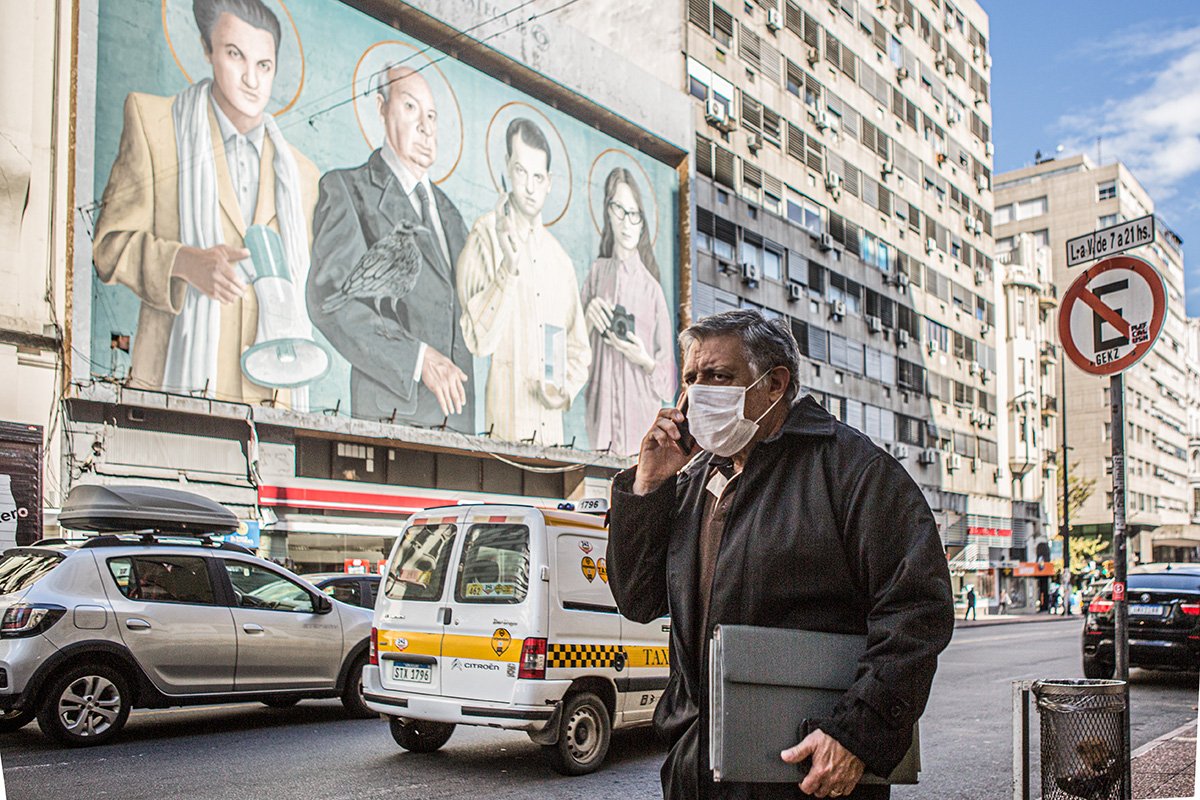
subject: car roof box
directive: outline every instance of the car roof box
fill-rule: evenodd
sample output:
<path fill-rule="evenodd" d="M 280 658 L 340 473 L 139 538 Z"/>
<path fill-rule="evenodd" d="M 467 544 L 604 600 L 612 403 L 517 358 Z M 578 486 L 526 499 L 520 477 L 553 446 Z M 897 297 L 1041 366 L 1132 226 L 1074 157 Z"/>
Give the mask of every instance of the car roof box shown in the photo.
<path fill-rule="evenodd" d="M 190 492 L 152 486 L 119 486 L 81 485 L 71 490 L 58 517 L 59 524 L 66 529 L 108 533 L 129 531 L 152 530 L 168 533 L 196 535 L 237 531 L 238 518 L 229 510 L 212 500 Z"/>

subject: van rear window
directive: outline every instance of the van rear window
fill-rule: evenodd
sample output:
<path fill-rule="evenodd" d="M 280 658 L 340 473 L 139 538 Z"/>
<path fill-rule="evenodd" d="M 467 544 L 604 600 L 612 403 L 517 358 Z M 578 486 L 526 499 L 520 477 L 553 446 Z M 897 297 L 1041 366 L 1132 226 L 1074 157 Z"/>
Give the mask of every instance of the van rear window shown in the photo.
<path fill-rule="evenodd" d="M 0 559 L 0 594 L 8 594 L 24 590 L 49 573 L 63 558 L 61 554 L 22 550 L 9 550 Z"/>
<path fill-rule="evenodd" d="M 529 528 L 524 525 L 502 524 L 477 524 L 468 530 L 455 591 L 455 601 L 467 603 L 515 604 L 525 600 L 528 587 L 529 557 Z"/>
<path fill-rule="evenodd" d="M 385 580 L 385 594 L 393 600 L 416 600 L 435 601 L 441 598 L 450 557 L 457 526 L 452 524 L 415 525 L 408 528 L 402 536 L 400 544 Z"/>

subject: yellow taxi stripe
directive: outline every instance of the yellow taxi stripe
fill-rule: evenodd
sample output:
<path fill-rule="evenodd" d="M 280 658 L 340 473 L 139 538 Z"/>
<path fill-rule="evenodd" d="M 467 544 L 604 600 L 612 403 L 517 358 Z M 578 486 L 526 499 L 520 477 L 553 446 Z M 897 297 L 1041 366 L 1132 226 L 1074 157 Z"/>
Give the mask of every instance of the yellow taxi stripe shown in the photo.
<path fill-rule="evenodd" d="M 400 652 L 424 655 L 507 662 L 518 662 L 523 645 L 523 639 L 500 639 L 494 636 L 484 636 L 381 630 L 377 633 L 379 653 Z"/>
<path fill-rule="evenodd" d="M 574 516 L 570 517 L 555 515 L 548 512 L 542 512 L 546 522 L 550 524 L 555 524 L 572 527 L 589 529 L 602 531 L 606 529 L 603 516 L 595 520 L 587 519 L 581 519 Z"/>
<path fill-rule="evenodd" d="M 627 658 L 626 666 L 631 667 L 669 667 L 669 648 L 665 647 L 631 646 L 627 645 L 624 648 Z"/>
<path fill-rule="evenodd" d="M 440 649 L 442 637 L 441 633 L 399 631 L 388 630 L 378 630 L 378 649 L 380 653 L 389 652 L 401 652 L 414 654 L 436 656 L 440 655 Z"/>

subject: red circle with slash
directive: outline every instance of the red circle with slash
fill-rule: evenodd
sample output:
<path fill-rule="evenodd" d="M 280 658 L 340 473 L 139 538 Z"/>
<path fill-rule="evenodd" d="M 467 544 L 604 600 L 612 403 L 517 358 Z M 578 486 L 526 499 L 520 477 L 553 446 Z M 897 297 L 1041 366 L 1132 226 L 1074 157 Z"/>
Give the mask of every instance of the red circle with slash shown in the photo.
<path fill-rule="evenodd" d="M 1083 272 L 1071 285 L 1064 296 L 1058 322 L 1060 340 L 1067 357 L 1081 370 L 1094 375 L 1115 375 L 1132 367 L 1150 351 L 1162 331 L 1167 312 L 1167 299 L 1164 282 L 1155 268 L 1140 258 L 1121 255 L 1103 260 Z M 1152 304 L 1147 320 L 1129 320 L 1097 294 L 1096 278 L 1114 270 L 1124 270 L 1144 282 Z M 1111 326 L 1125 339 L 1125 344 L 1098 352 L 1091 346 L 1081 347 L 1072 330 L 1072 314 L 1082 302 L 1091 313 L 1101 321 Z M 1123 355 L 1101 361 L 1099 356 L 1110 355 L 1120 347 L 1128 347 L 1132 335 L 1139 340 Z M 1091 352 L 1093 357 L 1085 356 L 1084 350 Z"/>

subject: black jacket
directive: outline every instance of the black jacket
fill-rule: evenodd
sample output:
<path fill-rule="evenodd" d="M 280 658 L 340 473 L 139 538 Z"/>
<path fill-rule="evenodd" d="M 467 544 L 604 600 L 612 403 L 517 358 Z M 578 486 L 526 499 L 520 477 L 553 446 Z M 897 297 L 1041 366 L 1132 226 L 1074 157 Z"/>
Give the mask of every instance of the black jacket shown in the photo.
<path fill-rule="evenodd" d="M 795 403 L 779 433 L 755 446 L 739 480 L 718 556 L 707 630 L 700 631 L 698 587 L 698 541 L 708 467 L 719 459 L 704 453 L 649 496 L 632 495 L 633 469 L 620 474 L 614 483 L 607 559 L 610 583 L 622 614 L 640 623 L 671 613 L 670 681 L 654 717 L 657 727 L 673 746 L 663 772 L 665 796 L 798 796 L 796 785 L 750 787 L 712 783 L 707 755 L 707 650 L 712 628 L 722 622 L 868 635 L 868 648 L 851 689 L 820 727 L 864 761 L 869 772 L 886 775 L 899 763 L 910 743 L 912 726 L 925 708 L 939 653 L 950 641 L 955 618 L 947 562 L 932 513 L 918 487 L 899 463 L 859 432 L 837 421 L 809 396 Z"/>
<path fill-rule="evenodd" d="M 363 166 L 333 171 L 322 176 L 313 224 L 312 264 L 307 284 L 307 304 L 312 321 L 350 365 L 351 414 L 359 418 L 388 419 L 394 414 L 396 422 L 428 426 L 442 423 L 443 415 L 435 396 L 413 375 L 421 341 L 451 359 L 468 377 L 467 402 L 461 415 L 452 415 L 447 424 L 459 432 L 474 433 L 473 358 L 467 348 L 459 323 L 462 314 L 455 287 L 454 266 L 466 240 L 466 227 L 455 205 L 436 184 L 432 193 L 451 257 L 448 264 L 432 231 L 422 231 L 416 241 L 424 257 L 420 275 L 410 293 L 398 304 L 397 317 L 379 317 L 367 301 L 352 301 L 330 314 L 321 309 L 366 251 L 403 221 L 420 224 L 419 216 L 378 149 Z"/>

